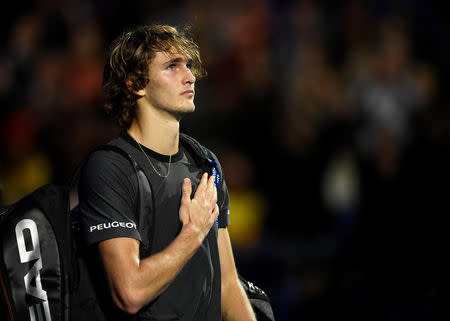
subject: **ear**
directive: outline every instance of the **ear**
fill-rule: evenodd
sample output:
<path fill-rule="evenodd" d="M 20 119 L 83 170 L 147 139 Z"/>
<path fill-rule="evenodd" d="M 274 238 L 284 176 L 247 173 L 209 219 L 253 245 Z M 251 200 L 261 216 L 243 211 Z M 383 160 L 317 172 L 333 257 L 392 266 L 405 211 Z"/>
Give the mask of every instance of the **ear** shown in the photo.
<path fill-rule="evenodd" d="M 134 85 L 136 85 L 131 81 L 133 80 L 127 79 L 125 82 L 127 87 L 129 91 L 136 95 L 141 97 L 145 96 L 145 87 L 141 89 L 137 90 L 136 90 Z"/>

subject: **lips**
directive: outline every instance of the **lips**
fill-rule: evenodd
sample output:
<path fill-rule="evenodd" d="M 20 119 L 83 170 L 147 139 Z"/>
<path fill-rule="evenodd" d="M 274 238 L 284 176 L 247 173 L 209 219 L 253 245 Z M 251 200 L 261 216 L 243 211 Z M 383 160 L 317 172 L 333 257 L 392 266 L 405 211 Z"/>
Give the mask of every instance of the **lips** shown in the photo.
<path fill-rule="evenodd" d="M 188 90 L 186 90 L 181 93 L 181 95 L 185 95 L 190 96 L 192 95 L 193 97 L 194 93 L 194 90 L 190 89 Z"/>

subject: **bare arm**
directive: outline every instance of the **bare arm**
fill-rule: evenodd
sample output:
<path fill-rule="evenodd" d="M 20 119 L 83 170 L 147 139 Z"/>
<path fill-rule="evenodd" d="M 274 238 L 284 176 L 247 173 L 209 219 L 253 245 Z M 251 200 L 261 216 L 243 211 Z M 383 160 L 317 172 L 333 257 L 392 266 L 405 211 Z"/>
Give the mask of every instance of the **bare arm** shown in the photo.
<path fill-rule="evenodd" d="M 230 240 L 228 230 L 222 227 L 219 231 L 218 240 L 220 260 L 222 283 L 222 308 L 223 320 L 230 321 L 238 320 L 241 321 L 256 321 L 256 317 L 246 294 L 240 283 L 236 268 Z"/>
<path fill-rule="evenodd" d="M 191 182 L 187 179 L 183 182 L 181 206 L 179 212 L 180 219 L 183 225 L 180 234 L 164 250 L 149 257 L 141 260 L 139 254 L 139 241 L 131 238 L 116 238 L 103 241 L 98 246 L 114 302 L 123 310 L 131 314 L 135 313 L 141 308 L 162 293 L 196 251 L 209 231 L 218 216 L 217 193 L 214 184 L 214 177 L 207 178 L 207 174 L 204 174 L 192 200 L 190 197 L 192 190 Z"/>

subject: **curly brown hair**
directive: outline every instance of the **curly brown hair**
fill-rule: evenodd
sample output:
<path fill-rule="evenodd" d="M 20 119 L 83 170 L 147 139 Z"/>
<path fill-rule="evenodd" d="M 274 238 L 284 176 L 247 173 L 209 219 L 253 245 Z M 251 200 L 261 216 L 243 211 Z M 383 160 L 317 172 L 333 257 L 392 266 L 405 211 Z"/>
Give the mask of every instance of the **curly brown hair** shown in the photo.
<path fill-rule="evenodd" d="M 124 32 L 112 42 L 105 65 L 103 79 L 104 108 L 118 123 L 121 128 L 128 129 L 135 115 L 136 100 L 140 97 L 132 91 L 137 91 L 145 87 L 149 81 L 148 74 L 148 67 L 157 52 L 178 52 L 192 58 L 192 66 L 191 70 L 195 77 L 199 79 L 205 76 L 206 72 L 203 68 L 198 47 L 191 34 L 189 25 L 179 32 L 175 27 L 164 25 L 147 25 L 135 27 Z"/>

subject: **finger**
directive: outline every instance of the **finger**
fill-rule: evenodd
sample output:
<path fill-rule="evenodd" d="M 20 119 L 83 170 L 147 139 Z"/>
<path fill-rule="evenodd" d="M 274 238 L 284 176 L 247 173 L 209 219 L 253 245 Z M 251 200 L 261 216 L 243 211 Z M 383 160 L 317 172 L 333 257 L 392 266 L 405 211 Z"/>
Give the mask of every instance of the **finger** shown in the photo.
<path fill-rule="evenodd" d="M 190 197 L 192 192 L 192 186 L 191 182 L 189 178 L 185 178 L 183 181 L 182 186 L 182 196 L 181 203 L 184 204 L 189 203 L 191 199 Z"/>
<path fill-rule="evenodd" d="M 217 203 L 218 197 L 217 188 L 215 184 L 214 185 L 214 195 L 213 199 L 214 203 Z"/>
<path fill-rule="evenodd" d="M 207 189 L 207 198 L 209 201 L 213 201 L 215 192 L 215 186 L 214 181 L 215 183 L 215 177 L 212 175 L 211 175 L 208 180 Z"/>
<path fill-rule="evenodd" d="M 219 215 L 219 208 L 217 204 L 216 204 L 214 208 L 214 210 L 211 215 L 214 222 L 216 220 Z"/>
<path fill-rule="evenodd" d="M 207 173 L 205 172 L 202 176 L 198 186 L 195 193 L 194 198 L 200 197 L 204 197 L 204 194 L 207 187 Z"/>
<path fill-rule="evenodd" d="M 210 205 L 213 209 L 217 204 L 218 198 L 217 193 L 217 189 L 214 184 L 213 189 L 212 196 L 210 201 Z"/>

